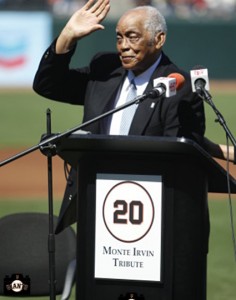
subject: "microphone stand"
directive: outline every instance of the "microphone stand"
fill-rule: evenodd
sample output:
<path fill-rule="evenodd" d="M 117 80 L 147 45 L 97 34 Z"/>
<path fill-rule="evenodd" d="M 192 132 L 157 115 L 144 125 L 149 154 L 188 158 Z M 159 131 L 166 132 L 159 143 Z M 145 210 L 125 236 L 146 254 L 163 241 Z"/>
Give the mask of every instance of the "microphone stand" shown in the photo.
<path fill-rule="evenodd" d="M 215 113 L 217 117 L 218 118 L 214 121 L 221 123 L 220 124 L 224 129 L 226 133 L 233 145 L 234 149 L 234 162 L 232 163 L 236 164 L 236 141 L 233 135 L 227 125 L 225 120 L 223 116 L 216 107 L 214 103 L 213 102 L 212 97 L 208 91 L 204 88 L 202 88 L 199 94 L 203 100 L 204 100 L 211 106 Z"/>
<path fill-rule="evenodd" d="M 216 107 L 213 102 L 212 97 L 208 91 L 203 88 L 202 87 L 200 94 L 200 95 L 213 109 L 217 116 L 217 118 L 215 121 L 220 123 L 224 129 L 226 133 L 226 135 L 231 141 L 233 145 L 234 149 L 234 159 L 233 163 L 236 164 L 236 141 L 233 135 L 229 129 L 223 116 Z M 232 202 L 230 192 L 230 188 L 228 184 L 229 198 L 230 218 L 231 223 L 232 237 L 234 252 L 234 256 L 236 261 L 236 242 L 234 230 L 234 222 L 232 208 Z"/>
<path fill-rule="evenodd" d="M 50 299 L 52 300 L 56 299 L 56 286 L 55 265 L 55 240 L 54 227 L 54 223 L 53 216 L 54 218 L 53 207 L 53 183 L 52 162 L 52 158 L 55 154 L 56 156 L 56 151 L 49 146 L 45 146 L 42 150 L 41 148 L 42 153 L 47 156 L 48 176 L 48 199 L 49 221 L 49 227 L 48 242 L 49 264 L 49 277 L 50 295 Z M 47 136 L 51 136 L 51 113 L 50 109 L 47 109 Z"/>

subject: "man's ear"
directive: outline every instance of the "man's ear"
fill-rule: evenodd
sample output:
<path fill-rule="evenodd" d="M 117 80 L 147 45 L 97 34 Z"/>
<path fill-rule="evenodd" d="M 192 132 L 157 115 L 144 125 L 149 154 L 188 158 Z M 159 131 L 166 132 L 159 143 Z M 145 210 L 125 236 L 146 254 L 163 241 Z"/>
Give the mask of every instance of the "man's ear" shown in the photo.
<path fill-rule="evenodd" d="M 163 32 L 158 32 L 155 37 L 156 49 L 161 49 L 163 46 L 166 40 L 166 34 Z"/>

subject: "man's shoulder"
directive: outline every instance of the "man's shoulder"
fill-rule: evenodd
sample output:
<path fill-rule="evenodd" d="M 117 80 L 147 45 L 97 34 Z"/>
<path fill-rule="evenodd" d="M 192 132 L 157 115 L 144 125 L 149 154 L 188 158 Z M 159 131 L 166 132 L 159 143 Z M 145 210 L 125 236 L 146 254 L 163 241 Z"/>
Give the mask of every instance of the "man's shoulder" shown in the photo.
<path fill-rule="evenodd" d="M 189 80 L 190 76 L 191 75 L 184 70 L 175 64 L 168 56 L 163 53 L 162 60 L 161 65 L 162 63 L 163 68 L 167 74 L 165 75 L 167 76 L 171 74 L 172 73 L 178 73 L 184 76 L 185 79 Z"/>

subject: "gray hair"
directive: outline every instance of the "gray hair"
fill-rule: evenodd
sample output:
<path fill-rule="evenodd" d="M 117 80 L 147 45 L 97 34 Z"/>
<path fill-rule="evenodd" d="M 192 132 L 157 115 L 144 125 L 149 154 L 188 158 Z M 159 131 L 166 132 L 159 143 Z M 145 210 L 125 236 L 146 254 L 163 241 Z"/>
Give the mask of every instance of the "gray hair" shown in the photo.
<path fill-rule="evenodd" d="M 157 33 L 160 32 L 164 32 L 166 35 L 167 31 L 167 26 L 166 21 L 164 17 L 160 12 L 159 10 L 152 6 L 139 6 L 132 9 L 131 10 L 131 11 L 135 11 L 142 10 L 147 13 L 147 18 L 145 22 L 145 27 L 150 33 L 153 38 L 154 38 Z"/>

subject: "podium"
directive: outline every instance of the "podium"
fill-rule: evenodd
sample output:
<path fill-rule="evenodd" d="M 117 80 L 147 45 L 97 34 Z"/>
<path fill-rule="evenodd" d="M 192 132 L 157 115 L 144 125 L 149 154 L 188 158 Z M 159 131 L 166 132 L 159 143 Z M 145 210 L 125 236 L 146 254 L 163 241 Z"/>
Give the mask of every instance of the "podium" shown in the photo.
<path fill-rule="evenodd" d="M 84 135 L 73 134 L 68 137 L 63 138 L 57 146 L 58 155 L 77 170 L 77 183 L 78 197 L 76 206 L 77 220 L 77 265 L 76 300 L 120 300 L 125 299 L 160 300 L 206 300 L 206 275 L 208 244 L 209 226 L 207 192 L 227 193 L 227 178 L 225 170 L 207 153 L 195 142 L 182 138 L 169 138 L 159 137 Z M 230 176 L 230 186 L 232 194 L 236 192 L 236 180 Z"/>

